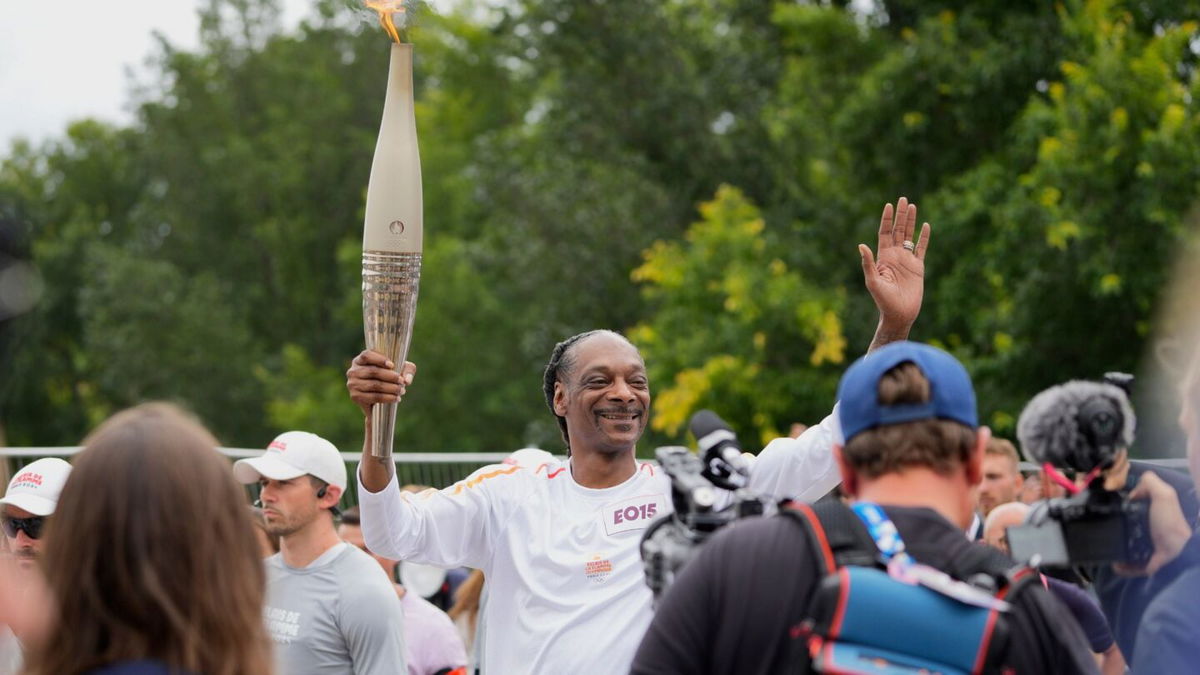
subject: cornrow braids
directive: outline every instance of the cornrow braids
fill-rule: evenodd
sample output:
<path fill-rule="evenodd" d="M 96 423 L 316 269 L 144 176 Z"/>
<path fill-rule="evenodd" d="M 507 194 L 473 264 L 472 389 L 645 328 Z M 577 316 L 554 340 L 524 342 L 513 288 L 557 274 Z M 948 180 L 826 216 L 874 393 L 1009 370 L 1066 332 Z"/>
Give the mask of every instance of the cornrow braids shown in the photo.
<path fill-rule="evenodd" d="M 555 415 L 563 440 L 570 455 L 570 448 L 566 420 L 554 410 L 554 401 L 555 383 L 562 380 L 565 375 L 574 367 L 574 346 L 585 339 L 594 335 L 602 333 L 608 333 L 626 339 L 621 335 L 612 331 L 601 329 L 597 329 L 577 334 L 557 343 L 553 350 L 549 361 L 544 372 L 543 389 L 546 403 L 550 410 Z"/>

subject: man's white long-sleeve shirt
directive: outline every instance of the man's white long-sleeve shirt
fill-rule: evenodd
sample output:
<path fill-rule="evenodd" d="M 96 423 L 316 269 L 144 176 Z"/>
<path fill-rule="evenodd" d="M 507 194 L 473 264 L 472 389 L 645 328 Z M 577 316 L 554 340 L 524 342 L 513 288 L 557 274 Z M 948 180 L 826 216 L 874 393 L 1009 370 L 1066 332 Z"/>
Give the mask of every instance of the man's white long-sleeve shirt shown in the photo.
<path fill-rule="evenodd" d="M 510 675 L 526 673 L 627 674 L 634 654 L 652 616 L 652 595 L 645 582 L 638 544 L 647 525 L 672 510 L 669 478 L 655 466 L 640 462 L 634 475 L 622 484 L 606 489 L 587 489 L 574 481 L 567 461 L 530 469 L 502 465 L 488 466 L 444 490 L 401 495 L 394 477 L 385 489 L 374 494 L 359 486 L 363 534 L 369 549 L 385 557 L 447 567 L 468 566 L 484 570 L 488 591 L 480 655 L 484 673 Z M 755 466 L 753 475 L 801 455 L 811 460 L 831 454 L 828 419 L 776 452 L 780 457 Z M 792 471 L 790 493 L 800 495 L 829 480 L 828 475 L 804 476 Z M 837 475 L 831 456 L 827 462 L 810 462 Z M 786 488 L 775 480 L 772 491 Z"/>

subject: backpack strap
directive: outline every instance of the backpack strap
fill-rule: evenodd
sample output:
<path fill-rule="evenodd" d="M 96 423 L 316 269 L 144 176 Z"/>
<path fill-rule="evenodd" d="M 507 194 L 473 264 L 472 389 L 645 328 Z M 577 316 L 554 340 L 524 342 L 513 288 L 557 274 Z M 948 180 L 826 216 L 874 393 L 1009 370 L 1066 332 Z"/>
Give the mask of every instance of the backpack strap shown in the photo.
<path fill-rule="evenodd" d="M 837 501 L 823 501 L 812 505 L 795 502 L 782 502 L 779 512 L 798 522 L 807 533 L 814 548 L 814 556 L 822 566 L 821 577 L 826 576 L 847 565 L 884 568 L 875 543 L 862 520 L 847 506 Z M 1038 576 L 1032 569 L 1015 565 L 1004 553 L 981 544 L 971 544 L 963 540 L 967 545 L 950 560 L 946 572 L 954 578 L 979 583 L 978 575 L 985 575 L 993 585 L 993 592 L 998 599 L 1011 598 L 1028 586 L 1038 581 Z M 997 610 L 991 610 L 986 636 L 979 646 L 974 673 L 999 672 L 994 664 L 1001 663 L 1009 645 L 1009 633 Z M 776 664 L 808 673 L 812 656 L 806 636 L 813 626 L 807 624 L 799 633 L 793 626 L 792 639 Z"/>
<path fill-rule="evenodd" d="M 806 533 L 820 569 L 817 578 L 822 579 L 847 565 L 870 566 L 881 566 L 877 547 L 863 523 L 847 506 L 836 500 L 823 500 L 814 504 L 792 501 L 781 502 L 778 513 L 800 525 Z M 813 628 L 809 617 L 805 622 L 790 628 L 790 638 L 776 659 L 774 673 L 811 673 L 811 656 L 808 636 Z"/>
<path fill-rule="evenodd" d="M 789 501 L 782 504 L 779 513 L 788 515 L 805 527 L 824 567 L 821 576 L 829 574 L 844 566 L 883 567 L 876 544 L 860 518 L 848 507 L 839 501 L 831 500 L 810 504 Z"/>

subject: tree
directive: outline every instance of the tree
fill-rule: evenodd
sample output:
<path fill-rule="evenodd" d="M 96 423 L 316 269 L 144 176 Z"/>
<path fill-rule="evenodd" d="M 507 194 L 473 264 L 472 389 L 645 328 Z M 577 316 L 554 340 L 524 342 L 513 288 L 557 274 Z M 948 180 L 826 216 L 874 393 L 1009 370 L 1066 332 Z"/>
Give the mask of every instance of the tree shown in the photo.
<path fill-rule="evenodd" d="M 845 289 L 817 286 L 772 253 L 763 232 L 767 227 L 758 209 L 737 190 L 724 185 L 711 201 L 700 205 L 701 220 L 689 227 L 682 242 L 658 242 L 645 253 L 645 262 L 633 272 L 634 280 L 643 283 L 643 293 L 652 308 L 648 319 L 630 331 L 630 337 L 643 350 L 656 398 L 652 428 L 677 443 L 691 414 L 702 407 L 717 410 L 736 430 L 754 434 L 764 443 L 786 431 L 792 422 L 817 422 L 832 407 L 837 376 L 845 362 L 846 342 L 839 317 Z"/>

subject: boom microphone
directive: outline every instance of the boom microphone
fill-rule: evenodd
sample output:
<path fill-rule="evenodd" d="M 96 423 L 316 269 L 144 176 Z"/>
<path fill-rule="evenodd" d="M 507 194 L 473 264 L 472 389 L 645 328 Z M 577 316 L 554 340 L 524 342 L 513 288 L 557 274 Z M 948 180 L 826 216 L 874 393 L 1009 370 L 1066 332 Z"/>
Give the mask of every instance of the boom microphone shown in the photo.
<path fill-rule="evenodd" d="M 699 450 L 705 465 L 702 475 L 715 485 L 732 491 L 747 485 L 749 477 L 749 466 L 742 454 L 742 450 L 732 429 L 718 416 L 710 410 L 702 410 L 694 414 L 689 423 L 690 430 L 697 440 Z"/>
<path fill-rule="evenodd" d="M 1067 468 L 1086 473 L 1097 467 L 1107 468 L 1120 450 L 1130 447 L 1133 441 L 1136 419 L 1126 393 L 1121 387 L 1114 384 L 1083 381 L 1073 381 L 1044 390 L 1028 402 L 1018 419 L 1017 434 L 1023 450 L 1039 463 L 1048 463 L 1059 468 Z"/>

